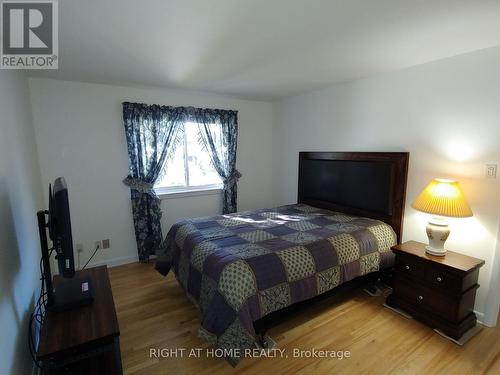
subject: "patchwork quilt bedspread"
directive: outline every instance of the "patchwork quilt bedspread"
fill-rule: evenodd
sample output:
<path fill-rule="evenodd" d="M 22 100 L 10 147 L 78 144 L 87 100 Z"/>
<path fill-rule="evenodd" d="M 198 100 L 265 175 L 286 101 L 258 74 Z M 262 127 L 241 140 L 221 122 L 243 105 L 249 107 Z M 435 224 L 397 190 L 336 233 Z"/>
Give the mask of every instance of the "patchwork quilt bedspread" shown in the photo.
<path fill-rule="evenodd" d="M 189 219 L 178 222 L 169 231 L 158 255 L 156 269 L 165 276 L 172 269 L 182 287 L 201 312 L 202 318 L 199 334 L 215 346 L 233 353 L 252 347 L 255 341 L 253 322 L 272 312 L 318 295 L 354 278 L 392 265 L 393 257 L 390 249 L 396 242 L 396 235 L 390 226 L 378 220 L 351 216 L 302 204 L 218 216 Z M 234 364 L 238 362 L 238 357 L 228 358 Z"/>

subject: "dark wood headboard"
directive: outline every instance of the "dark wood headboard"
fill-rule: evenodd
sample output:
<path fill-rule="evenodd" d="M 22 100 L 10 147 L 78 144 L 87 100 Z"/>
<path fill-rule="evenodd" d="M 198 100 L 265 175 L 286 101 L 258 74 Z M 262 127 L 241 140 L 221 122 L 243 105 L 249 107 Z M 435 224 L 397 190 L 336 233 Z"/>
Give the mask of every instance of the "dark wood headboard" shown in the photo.
<path fill-rule="evenodd" d="M 397 235 L 398 243 L 401 243 L 409 157 L 409 153 L 403 152 L 299 152 L 298 202 L 339 212 L 381 220 L 391 225 Z"/>

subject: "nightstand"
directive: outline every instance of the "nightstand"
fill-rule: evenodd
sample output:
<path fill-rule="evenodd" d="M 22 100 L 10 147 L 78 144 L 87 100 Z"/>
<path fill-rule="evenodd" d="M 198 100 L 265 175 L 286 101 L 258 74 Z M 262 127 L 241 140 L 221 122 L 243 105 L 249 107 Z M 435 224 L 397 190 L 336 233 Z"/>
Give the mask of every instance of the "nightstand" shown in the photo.
<path fill-rule="evenodd" d="M 391 248 L 395 256 L 393 293 L 388 297 L 386 302 L 389 306 L 406 311 L 414 317 L 454 339 L 459 340 L 464 333 L 476 325 L 476 317 L 473 311 L 479 272 L 480 267 L 484 264 L 483 260 L 450 251 L 444 256 L 435 256 L 427 254 L 425 250 L 425 244 L 414 241 L 409 241 Z"/>

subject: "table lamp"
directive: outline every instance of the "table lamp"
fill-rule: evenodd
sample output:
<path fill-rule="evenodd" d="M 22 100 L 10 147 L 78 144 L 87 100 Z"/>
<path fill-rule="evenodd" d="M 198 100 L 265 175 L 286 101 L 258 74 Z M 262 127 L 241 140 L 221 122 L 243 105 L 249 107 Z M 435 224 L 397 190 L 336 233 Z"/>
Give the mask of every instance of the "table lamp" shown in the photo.
<path fill-rule="evenodd" d="M 445 179 L 433 179 L 420 194 L 413 203 L 412 207 L 422 212 L 428 213 L 433 215 L 429 221 L 426 230 L 429 241 L 429 245 L 426 246 L 426 252 L 432 255 L 440 256 L 444 256 L 446 252 L 444 248 L 444 244 L 450 233 L 447 220 L 444 217 L 471 217 L 473 214 L 457 181 Z"/>

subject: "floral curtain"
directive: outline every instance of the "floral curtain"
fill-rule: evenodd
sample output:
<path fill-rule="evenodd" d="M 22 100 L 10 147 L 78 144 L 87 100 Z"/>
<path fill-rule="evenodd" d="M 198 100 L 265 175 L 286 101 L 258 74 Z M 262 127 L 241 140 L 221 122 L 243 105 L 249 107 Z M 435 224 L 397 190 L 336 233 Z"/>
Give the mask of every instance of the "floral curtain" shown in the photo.
<path fill-rule="evenodd" d="M 236 168 L 237 138 L 238 134 L 237 119 L 237 111 L 202 109 L 194 109 L 195 120 L 198 124 L 200 136 L 200 141 L 206 150 L 209 152 L 213 166 L 223 181 L 223 214 L 232 213 L 237 211 L 237 181 L 242 176 Z"/>
<path fill-rule="evenodd" d="M 124 184 L 130 187 L 133 216 L 137 246 L 140 261 L 147 261 L 160 245 L 162 241 L 162 234 L 160 222 L 162 214 L 160 206 L 160 201 L 153 189 L 155 183 L 162 170 L 165 161 L 170 155 L 179 141 L 185 112 L 183 108 L 123 102 L 123 116 L 128 150 L 129 166 L 129 175 L 123 180 Z"/>
<path fill-rule="evenodd" d="M 129 162 L 129 175 L 123 180 L 124 184 L 130 187 L 134 225 L 139 257 L 140 261 L 146 261 L 156 252 L 162 241 L 162 232 L 160 222 L 162 215 L 159 199 L 154 192 L 154 185 L 160 174 L 168 172 L 164 169 L 166 159 L 171 156 L 182 138 L 185 122 L 194 122 L 198 124 L 199 141 L 209 153 L 213 166 L 223 181 L 223 213 L 231 213 L 237 211 L 237 182 L 241 175 L 236 168 L 237 137 L 238 133 L 236 111 L 187 107 L 175 107 L 123 102 L 123 116 L 127 142 Z"/>

